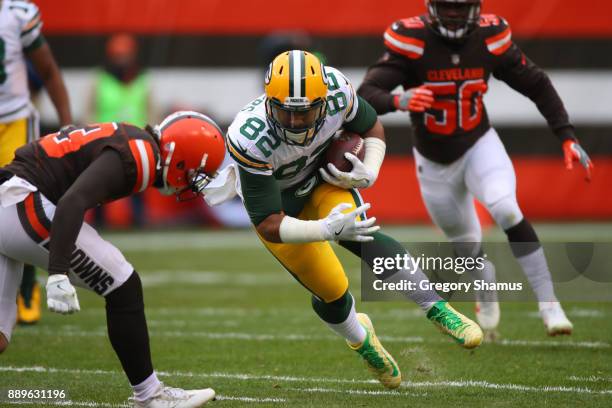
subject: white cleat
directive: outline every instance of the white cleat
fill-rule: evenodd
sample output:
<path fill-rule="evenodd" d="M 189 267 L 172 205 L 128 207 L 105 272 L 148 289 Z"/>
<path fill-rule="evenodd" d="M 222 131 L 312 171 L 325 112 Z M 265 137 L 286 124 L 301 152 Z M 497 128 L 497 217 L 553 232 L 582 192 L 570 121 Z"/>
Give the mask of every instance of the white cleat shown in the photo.
<path fill-rule="evenodd" d="M 563 310 L 559 302 L 539 302 L 539 311 L 549 336 L 566 335 L 572 335 L 573 325 L 569 320 Z"/>
<path fill-rule="evenodd" d="M 475 310 L 477 321 L 484 333 L 484 339 L 486 342 L 490 342 L 498 340 L 500 336 L 497 329 L 500 319 L 500 308 L 498 302 L 482 302 L 476 301 Z"/>
<path fill-rule="evenodd" d="M 131 397 L 129 401 L 134 408 L 198 408 L 215 398 L 215 391 L 209 388 L 198 390 L 186 390 L 164 386 L 163 383 L 152 397 L 145 401 L 140 402 Z"/>

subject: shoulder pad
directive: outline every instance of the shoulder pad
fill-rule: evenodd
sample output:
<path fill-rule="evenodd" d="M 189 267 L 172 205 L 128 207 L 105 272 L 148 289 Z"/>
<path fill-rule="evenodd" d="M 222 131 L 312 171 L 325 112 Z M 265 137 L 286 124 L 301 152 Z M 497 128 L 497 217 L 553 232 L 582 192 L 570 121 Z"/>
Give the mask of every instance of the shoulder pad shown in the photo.
<path fill-rule="evenodd" d="M 347 99 L 345 107 L 339 107 L 339 109 L 344 111 L 344 116 L 345 120 L 350 120 L 356 113 L 358 105 L 357 95 L 351 82 L 342 72 L 335 68 L 330 66 L 326 66 L 325 69 L 328 80 L 328 84 L 329 88 L 328 95 L 334 94 L 337 92 L 342 92 Z"/>
<path fill-rule="evenodd" d="M 272 173 L 272 166 L 268 160 L 256 146 L 257 142 L 261 135 L 267 134 L 268 128 L 266 120 L 258 115 L 251 112 L 242 111 L 237 116 L 234 121 L 230 126 L 227 133 L 227 149 L 231 157 L 242 167 L 249 172 L 268 175 Z"/>
<path fill-rule="evenodd" d="M 333 67 L 329 66 L 325 66 L 324 69 L 330 86 L 330 90 L 333 90 L 343 88 L 351 87 L 352 85 L 348 78 L 340 71 Z M 329 82 L 333 80 L 333 83 Z"/>
<path fill-rule="evenodd" d="M 384 45 L 391 51 L 411 59 L 420 59 L 424 53 L 425 48 L 425 44 L 423 32 L 425 25 L 424 21 L 419 17 L 413 17 L 399 20 L 388 27 L 384 34 Z"/>
<path fill-rule="evenodd" d="M 8 8 L 13 15 L 18 19 L 23 30 L 27 29 L 26 25 L 31 24 L 35 20 L 40 21 L 40 15 L 38 7 L 34 3 L 23 1 L 18 1 L 14 0 L 9 2 Z"/>
<path fill-rule="evenodd" d="M 502 55 L 509 49 L 512 44 L 512 34 L 510 26 L 505 19 L 499 16 L 491 14 L 486 14 L 481 16 L 479 27 L 484 31 L 485 42 L 489 52 L 495 55 Z"/>

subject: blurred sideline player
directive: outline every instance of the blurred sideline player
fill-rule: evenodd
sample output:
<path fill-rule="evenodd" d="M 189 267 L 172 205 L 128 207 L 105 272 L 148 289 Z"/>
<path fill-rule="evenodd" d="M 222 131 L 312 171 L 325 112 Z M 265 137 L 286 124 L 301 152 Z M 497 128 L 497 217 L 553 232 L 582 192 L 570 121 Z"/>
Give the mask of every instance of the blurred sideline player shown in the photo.
<path fill-rule="evenodd" d="M 371 205 L 362 203 L 358 188 L 366 188 L 375 182 L 385 154 L 384 130 L 369 104 L 357 96 L 350 82 L 342 73 L 331 67 L 324 67 L 317 57 L 307 51 L 294 50 L 281 53 L 271 63 L 265 77 L 265 94 L 252 101 L 238 114 L 229 128 L 227 138 L 229 153 L 238 165 L 240 187 L 245 206 L 263 244 L 273 255 L 312 295 L 312 307 L 319 317 L 334 331 L 346 340 L 350 348 L 360 354 L 375 377 L 388 389 L 400 386 L 401 376 L 399 367 L 382 346 L 367 315 L 357 314 L 344 270 L 328 241 L 336 241 L 372 266 L 374 257 L 405 254 L 404 248 L 391 238 L 379 232 L 374 218 L 367 220 L 364 213 Z M 445 333 L 467 348 L 479 346 L 483 333 L 476 324 L 453 309 L 433 291 L 413 292 L 410 297 L 427 313 L 427 317 Z M 354 166 L 350 173 L 338 171 L 334 166 L 319 173 L 319 165 L 336 132 L 342 128 L 363 135 L 365 142 L 365 157 L 363 163 L 354 155 L 346 154 Z M 389 280 L 398 276 L 415 281 L 427 279 L 420 270 L 413 275 L 391 271 Z"/>
<path fill-rule="evenodd" d="M 579 161 L 586 169 L 588 179 L 592 165 L 586 153 L 579 145 L 562 102 L 547 75 L 523 54 L 512 41 L 510 27 L 504 19 L 495 15 L 480 15 L 481 0 L 427 0 L 428 14 L 397 21 L 385 31 L 384 40 L 387 51 L 369 70 L 359 92 L 381 114 L 397 110 L 409 111 L 415 136 L 415 160 L 422 197 L 432 219 L 455 245 L 458 255 L 473 255 L 481 251 L 481 229 L 473 201 L 474 196 L 484 204 L 496 222 L 506 233 L 514 254 L 537 297 L 541 316 L 549 335 L 571 334 L 572 326 L 556 298 L 546 259 L 534 229 L 524 217 L 517 202 L 515 173 L 510 160 L 495 130 L 491 127 L 482 101 L 491 74 L 532 100 L 562 143 L 567 168 L 571 170 L 573 161 Z M 477 293 L 477 317 L 484 330 L 494 331 L 498 324 L 500 312 L 496 292 Z M 478 279 L 495 282 L 494 266 L 489 261 Z M 396 95 L 389 92 L 401 85 L 404 91 Z"/>
<path fill-rule="evenodd" d="M 38 115 L 30 100 L 27 62 L 26 58 L 30 60 L 48 92 L 57 112 L 61 127 L 72 122 L 67 92 L 58 67 L 52 53 L 41 32 L 42 22 L 37 6 L 26 1 L 6 0 L 0 2 L 0 77 L 0 167 L 6 165 L 13 159 L 15 149 L 37 138 L 39 130 Z M 28 324 L 36 323 L 40 318 L 40 289 L 35 280 L 35 268 L 30 265 L 25 265 L 18 301 L 18 322 Z"/>
<path fill-rule="evenodd" d="M 180 197 L 196 196 L 214 175 L 225 154 L 223 134 L 212 120 L 200 113 L 184 111 L 172 114 L 158 126 L 144 130 L 135 126 L 113 122 L 91 125 L 82 128 L 68 127 L 18 149 L 12 162 L 0 170 L 0 353 L 8 346 L 15 321 L 15 300 L 24 262 L 48 270 L 47 301 L 50 310 L 61 313 L 71 313 L 81 310 L 73 284 L 93 291 L 105 298 L 109 339 L 133 388 L 134 396 L 131 400 L 134 407 L 197 407 L 214 397 L 214 391 L 207 389 L 188 392 L 164 386 L 157 378 L 152 365 L 140 278 L 132 266 L 114 246 L 101 238 L 91 226 L 83 222 L 86 211 L 98 205 L 135 194 L 153 186 L 167 193 Z"/>
<path fill-rule="evenodd" d="M 143 126 L 157 120 L 155 113 L 150 79 L 148 74 L 139 63 L 139 47 L 136 38 L 129 34 L 124 33 L 112 35 L 106 42 L 104 66 L 97 70 L 88 103 L 86 114 L 87 118 L 86 123 L 101 123 L 111 121 L 116 121 L 128 123 L 138 126 Z M 142 195 L 138 194 L 131 197 L 130 201 L 132 213 L 133 226 L 142 227 L 146 216 L 146 210 Z M 94 212 L 96 226 L 102 227 L 106 224 L 104 207 L 100 206 Z"/>

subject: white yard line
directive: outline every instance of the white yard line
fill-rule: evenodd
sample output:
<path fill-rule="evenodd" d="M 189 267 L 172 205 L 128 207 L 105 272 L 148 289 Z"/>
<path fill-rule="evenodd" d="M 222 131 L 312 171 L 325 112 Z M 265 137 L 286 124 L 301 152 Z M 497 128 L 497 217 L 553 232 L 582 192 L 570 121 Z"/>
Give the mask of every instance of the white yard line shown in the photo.
<path fill-rule="evenodd" d="M 7 404 L 11 405 L 15 405 L 56 406 L 81 407 L 104 408 L 127 408 L 131 406 L 127 403 L 108 403 L 89 401 L 57 400 L 59 401 L 49 400 L 30 401 L 22 400 L 18 400 L 14 401 L 6 401 Z"/>
<path fill-rule="evenodd" d="M 121 233 L 109 233 L 103 234 L 104 238 L 112 243 L 122 250 L 127 251 L 147 251 L 164 252 L 182 250 L 198 250 L 239 249 L 263 249 L 263 246 L 251 228 L 244 230 L 237 230 L 215 231 L 206 230 L 196 231 L 159 232 Z"/>
<path fill-rule="evenodd" d="M 529 386 L 509 383 L 503 384 L 492 383 L 485 381 L 462 380 L 456 381 L 416 382 L 402 382 L 401 388 L 474 388 L 521 392 L 555 393 L 569 393 L 595 395 L 612 395 L 612 390 L 593 390 L 588 388 L 582 387 L 552 386 Z M 308 392 L 339 393 L 369 395 L 413 396 L 420 396 L 412 393 L 397 391 L 346 390 L 316 387 L 314 388 L 287 388 L 294 391 Z"/>
<path fill-rule="evenodd" d="M 217 372 L 207 373 L 199 373 L 180 371 L 158 371 L 157 375 L 164 377 L 212 378 L 247 380 L 258 380 L 288 382 L 311 382 L 334 383 L 365 384 L 374 384 L 378 382 L 374 380 L 339 379 L 329 378 L 303 377 L 268 375 L 255 375 L 243 373 L 221 373 Z M 57 368 L 37 366 L 25 366 L 21 367 L 7 366 L 0 366 L 0 372 L 12 372 L 23 373 L 32 372 L 37 373 L 60 374 L 93 375 L 122 375 L 121 371 L 82 369 L 77 369 Z"/>
<path fill-rule="evenodd" d="M 264 403 L 283 403 L 288 401 L 283 398 L 265 398 L 245 397 L 227 396 L 221 395 L 217 395 L 216 398 L 218 400 L 228 400 L 245 402 Z"/>
<path fill-rule="evenodd" d="M 289 390 L 298 392 L 317 393 L 330 393 L 339 394 L 360 395 L 375 396 L 386 395 L 404 397 L 408 396 L 413 397 L 422 397 L 427 396 L 427 393 L 402 392 L 397 390 L 393 391 L 377 390 L 348 390 L 327 388 L 317 387 L 312 388 L 286 388 Z"/>
<path fill-rule="evenodd" d="M 295 284 L 295 281 L 287 274 L 279 270 L 277 274 L 242 271 L 242 272 L 225 271 L 193 270 L 152 270 L 140 275 L 144 287 L 166 287 L 169 285 L 179 285 L 202 286 L 215 285 L 238 286 L 267 286 L 290 285 Z"/>
<path fill-rule="evenodd" d="M 576 308 L 572 308 L 566 311 L 567 315 L 572 318 L 604 318 L 607 316 L 605 312 L 595 309 Z M 539 312 L 535 311 L 529 311 L 531 312 L 526 312 L 526 316 L 530 318 L 537 319 L 541 319 Z"/>
<path fill-rule="evenodd" d="M 549 340 L 531 340 L 509 339 L 502 339 L 498 342 L 493 344 L 505 346 L 515 346 L 538 347 L 559 347 L 576 348 L 599 349 L 605 349 L 610 348 L 610 343 L 598 341 L 577 341 L 569 340 L 565 341 L 563 340 L 559 341 Z"/>
<path fill-rule="evenodd" d="M 593 383 L 600 382 L 608 382 L 612 383 L 612 377 L 606 377 L 596 376 L 592 375 L 587 377 L 581 377 L 572 375 L 572 376 L 567 377 L 568 380 L 578 382 L 589 382 Z"/>
<path fill-rule="evenodd" d="M 598 395 L 612 395 L 612 389 L 606 390 L 595 390 L 585 387 L 570 387 L 558 385 L 533 386 L 509 383 L 499 384 L 486 381 L 461 379 L 452 381 L 436 381 L 414 382 L 408 381 L 402 382 L 402 388 L 468 388 L 501 390 L 523 392 L 556 393 L 568 393 Z M 303 382 L 349 384 L 361 385 L 366 384 L 376 384 L 376 380 L 363 380 L 328 378 L 283 376 L 269 375 L 255 375 L 243 373 L 199 373 L 176 371 L 167 372 L 161 371 L 157 374 L 163 377 L 221 378 L 226 379 L 285 382 Z M 84 375 L 121 375 L 120 371 L 48 368 L 39 366 L 21 367 L 6 366 L 0 368 L 0 372 L 15 372 L 22 373 L 26 372 L 75 374 Z M 326 392 L 351 393 L 367 395 L 406 395 L 396 391 L 372 390 L 349 390 L 322 388 L 289 388 L 293 390 L 303 392 Z M 250 398 L 248 397 L 234 397 L 238 398 Z"/>
<path fill-rule="evenodd" d="M 543 386 L 530 386 L 510 383 L 502 384 L 491 383 L 487 381 L 463 380 L 457 380 L 455 381 L 416 382 L 403 382 L 401 386 L 409 388 L 445 387 L 462 388 L 468 387 L 473 388 L 477 388 L 512 391 L 533 392 L 551 392 L 587 394 L 599 394 L 612 395 L 612 389 L 608 390 L 594 390 L 584 387 L 551 386 L 553 385 Z"/>
<path fill-rule="evenodd" d="M 187 338 L 191 337 L 204 338 L 212 340 L 270 341 L 336 341 L 340 339 L 336 336 L 328 335 L 282 334 L 234 332 L 192 331 L 192 332 L 169 330 L 154 330 L 149 334 L 154 337 L 166 337 Z M 582 349 L 607 349 L 611 347 L 610 343 L 599 341 L 543 340 L 503 339 L 498 342 L 489 344 L 492 346 L 517 347 L 549 347 Z M 107 336 L 106 329 L 102 327 L 98 330 L 77 330 L 73 327 L 68 327 L 52 329 L 33 327 L 19 333 L 38 335 L 48 335 L 57 336 L 59 332 L 61 336 L 74 337 L 88 337 Z M 389 343 L 402 343 L 406 344 L 425 343 L 426 341 L 423 337 L 379 336 L 382 341 Z M 443 337 L 436 340 L 427 340 L 428 342 L 443 343 L 451 342 Z"/>
<path fill-rule="evenodd" d="M 6 403 L 10 405 L 33 405 L 37 406 L 41 405 L 46 406 L 58 406 L 81 407 L 104 408 L 127 408 L 132 406 L 128 403 L 109 403 L 90 401 L 58 400 L 60 401 L 47 400 L 35 401 L 18 400 L 14 401 L 7 401 Z M 264 398 L 218 395 L 216 397 L 217 400 L 224 400 L 245 402 L 254 403 L 283 403 L 288 400 L 281 398 Z"/>

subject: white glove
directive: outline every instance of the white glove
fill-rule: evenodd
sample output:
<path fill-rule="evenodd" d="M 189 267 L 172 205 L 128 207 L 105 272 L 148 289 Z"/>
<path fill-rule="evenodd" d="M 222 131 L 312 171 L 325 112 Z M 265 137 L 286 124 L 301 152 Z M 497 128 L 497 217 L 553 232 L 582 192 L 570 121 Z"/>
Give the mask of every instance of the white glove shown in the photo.
<path fill-rule="evenodd" d="M 71 284 L 67 275 L 61 274 L 54 274 L 49 276 L 46 286 L 47 298 L 47 304 L 50 311 L 63 314 L 69 314 L 80 311 L 80 307 L 75 288 Z"/>
<path fill-rule="evenodd" d="M 327 165 L 329 173 L 323 168 L 320 168 L 320 173 L 323 179 L 328 183 L 344 189 L 359 188 L 366 188 L 372 185 L 376 181 L 377 175 L 373 171 L 366 167 L 360 159 L 354 155 L 348 152 L 345 153 L 345 158 L 351 162 L 353 166 L 352 170 L 349 172 L 343 172 L 339 170 L 331 163 Z"/>
<path fill-rule="evenodd" d="M 332 209 L 326 218 L 321 219 L 324 231 L 323 235 L 326 240 L 346 241 L 367 242 L 373 241 L 375 237 L 369 236 L 377 231 L 381 228 L 375 225 L 376 219 L 375 217 L 362 221 L 357 220 L 358 217 L 366 212 L 370 207 L 369 202 L 348 213 L 341 212 L 352 207 L 350 203 L 341 203 Z"/>

